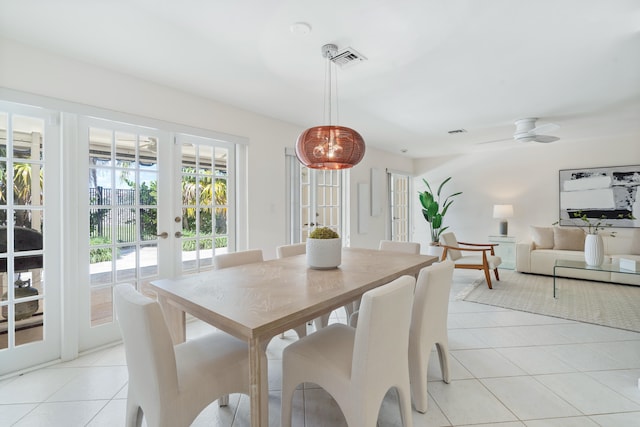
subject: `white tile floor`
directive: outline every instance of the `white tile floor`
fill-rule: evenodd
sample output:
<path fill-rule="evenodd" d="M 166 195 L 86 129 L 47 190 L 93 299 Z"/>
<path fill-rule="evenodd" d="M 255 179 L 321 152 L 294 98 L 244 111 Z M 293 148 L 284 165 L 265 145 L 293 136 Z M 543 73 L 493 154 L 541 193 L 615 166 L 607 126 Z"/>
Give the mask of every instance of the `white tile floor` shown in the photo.
<path fill-rule="evenodd" d="M 640 333 L 636 333 L 455 300 L 456 295 L 478 276 L 473 272 L 456 271 L 449 312 L 450 346 L 452 359 L 451 384 L 443 384 L 435 355 L 431 356 L 429 371 L 429 409 L 426 415 L 413 411 L 414 427 L 426 426 L 577 427 L 601 426 L 629 427 L 640 426 Z M 127 383 L 127 376 L 123 346 L 117 346 L 84 356 L 74 361 L 42 369 L 0 382 L 0 426 L 123 426 Z M 294 398 L 294 426 L 345 426 L 344 418 L 329 395 L 319 388 L 308 387 L 299 390 Z M 195 426 L 248 426 L 248 397 L 232 394 L 229 407 L 210 406 L 196 419 Z M 283 341 L 277 336 L 268 347 L 270 386 L 270 425 L 279 427 L 281 360 L 282 349 L 296 338 L 291 330 Z M 380 411 L 378 426 L 400 426 L 395 394 L 389 393 Z M 193 336 L 210 330 L 208 326 L 195 321 L 189 324 L 189 335 Z M 334 321 L 340 320 L 341 311 L 334 313 Z"/>

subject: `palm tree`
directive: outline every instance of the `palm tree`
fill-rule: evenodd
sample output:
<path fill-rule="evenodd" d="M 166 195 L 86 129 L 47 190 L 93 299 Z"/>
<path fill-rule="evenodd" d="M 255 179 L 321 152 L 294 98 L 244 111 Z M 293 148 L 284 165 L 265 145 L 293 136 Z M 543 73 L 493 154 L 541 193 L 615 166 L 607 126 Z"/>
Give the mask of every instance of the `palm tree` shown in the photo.
<path fill-rule="evenodd" d="M 32 205 L 32 164 L 28 163 L 14 163 L 13 168 L 13 195 L 15 204 L 25 206 Z M 15 211 L 15 225 L 33 228 L 31 223 L 29 210 L 23 210 Z M 8 171 L 5 167 L 0 170 L 0 200 L 6 204 L 7 200 L 7 187 Z M 39 169 L 39 188 L 43 188 L 43 168 Z M 40 191 L 38 195 L 40 204 L 42 203 L 42 194 Z M 6 217 L 1 219 L 6 226 Z"/>

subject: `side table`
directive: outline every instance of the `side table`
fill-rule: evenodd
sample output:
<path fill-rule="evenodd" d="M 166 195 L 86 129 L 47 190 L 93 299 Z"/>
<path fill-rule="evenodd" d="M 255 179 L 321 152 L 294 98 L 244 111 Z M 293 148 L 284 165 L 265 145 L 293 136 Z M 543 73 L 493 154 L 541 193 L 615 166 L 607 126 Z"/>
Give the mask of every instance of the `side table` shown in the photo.
<path fill-rule="evenodd" d="M 516 236 L 511 236 L 491 235 L 489 238 L 489 243 L 493 243 L 498 244 L 494 249 L 496 255 L 502 258 L 502 262 L 499 268 L 514 270 L 515 268 L 516 240 Z"/>

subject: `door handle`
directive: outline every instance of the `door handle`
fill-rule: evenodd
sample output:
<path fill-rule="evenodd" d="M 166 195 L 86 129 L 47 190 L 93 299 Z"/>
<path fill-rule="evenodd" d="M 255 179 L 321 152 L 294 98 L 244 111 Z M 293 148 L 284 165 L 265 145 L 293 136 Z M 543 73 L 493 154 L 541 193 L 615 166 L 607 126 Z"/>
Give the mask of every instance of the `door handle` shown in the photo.
<path fill-rule="evenodd" d="M 183 236 L 183 235 L 180 231 L 176 231 L 178 232 L 174 232 L 176 233 L 174 234 L 176 238 L 179 238 Z"/>
<path fill-rule="evenodd" d="M 164 239 L 168 238 L 168 232 L 163 232 L 161 233 L 156 235 L 156 236 L 161 238 Z"/>

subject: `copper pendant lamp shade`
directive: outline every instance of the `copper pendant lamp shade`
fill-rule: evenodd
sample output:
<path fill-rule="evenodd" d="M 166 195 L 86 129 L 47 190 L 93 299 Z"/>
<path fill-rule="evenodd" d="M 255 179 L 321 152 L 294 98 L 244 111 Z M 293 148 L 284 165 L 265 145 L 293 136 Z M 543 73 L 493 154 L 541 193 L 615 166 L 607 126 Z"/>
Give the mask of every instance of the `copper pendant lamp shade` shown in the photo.
<path fill-rule="evenodd" d="M 364 140 L 360 134 L 351 128 L 329 124 L 325 125 L 312 127 L 302 132 L 296 142 L 296 154 L 299 161 L 309 168 L 316 169 L 334 170 L 350 168 L 359 163 L 365 155 L 365 145 Z M 337 46 L 329 44 L 322 47 L 322 54 L 327 60 L 327 81 L 325 85 L 327 96 L 328 117 L 331 121 L 331 60 L 337 51 Z"/>
<path fill-rule="evenodd" d="M 341 169 L 350 168 L 359 163 L 365 155 L 365 145 L 362 136 L 356 131 L 347 127 L 340 126 L 324 125 L 310 128 L 302 132 L 297 140 L 296 147 L 296 154 L 300 162 L 309 168 L 318 169 Z"/>

